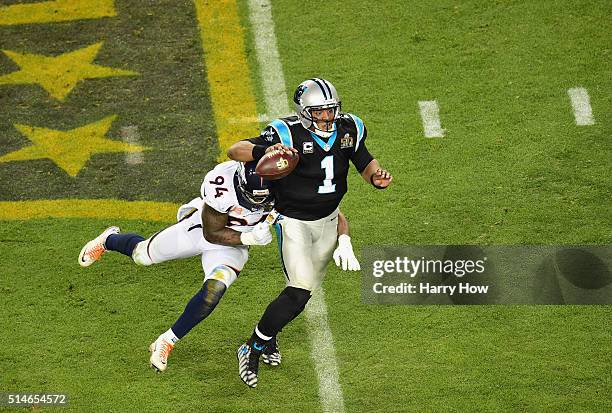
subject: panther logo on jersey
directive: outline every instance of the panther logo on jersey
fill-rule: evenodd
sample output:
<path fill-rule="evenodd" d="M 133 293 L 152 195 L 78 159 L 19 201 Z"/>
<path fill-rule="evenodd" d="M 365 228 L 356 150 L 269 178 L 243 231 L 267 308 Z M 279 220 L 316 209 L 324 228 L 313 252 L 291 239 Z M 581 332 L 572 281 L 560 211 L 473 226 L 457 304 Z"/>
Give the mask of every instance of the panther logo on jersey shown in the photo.
<path fill-rule="evenodd" d="M 262 133 L 262 136 L 266 141 L 271 142 L 272 142 L 274 138 L 274 133 L 270 128 L 266 128 Z"/>

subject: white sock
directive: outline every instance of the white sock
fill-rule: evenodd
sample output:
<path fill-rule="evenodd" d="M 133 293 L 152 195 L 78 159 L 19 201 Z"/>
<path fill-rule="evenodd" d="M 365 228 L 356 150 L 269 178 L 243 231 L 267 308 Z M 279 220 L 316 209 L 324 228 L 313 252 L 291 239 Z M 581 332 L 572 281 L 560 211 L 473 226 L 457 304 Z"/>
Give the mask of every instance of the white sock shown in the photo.
<path fill-rule="evenodd" d="M 165 332 L 160 335 L 159 338 L 166 340 L 168 342 L 172 343 L 173 345 L 177 343 L 179 340 L 179 339 L 174 333 L 171 328 Z"/>

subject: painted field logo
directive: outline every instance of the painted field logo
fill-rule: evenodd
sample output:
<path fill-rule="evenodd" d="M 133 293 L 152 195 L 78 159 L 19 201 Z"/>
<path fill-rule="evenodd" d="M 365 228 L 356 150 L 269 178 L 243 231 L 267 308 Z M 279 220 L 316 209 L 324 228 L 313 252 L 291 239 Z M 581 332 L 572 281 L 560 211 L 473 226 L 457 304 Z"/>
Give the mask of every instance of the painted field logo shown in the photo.
<path fill-rule="evenodd" d="M 29 208 L 28 203 L 46 200 L 78 200 L 62 206 L 79 210 L 78 203 L 85 200 L 169 201 L 179 203 L 197 195 L 203 174 L 214 165 L 216 156 L 215 128 L 202 66 L 202 47 L 193 39 L 198 39 L 198 25 L 195 19 L 193 3 L 181 3 L 173 13 L 167 13 L 162 5 L 138 8 L 108 0 L 83 1 L 73 0 L 57 0 L 0 7 L 0 137 L 0 202 L 25 202 L 23 208 Z M 191 16 L 192 24 L 184 24 L 185 15 Z M 63 22 L 60 30 L 52 30 L 59 22 Z M 172 33 L 163 32 L 160 27 L 171 28 Z"/>

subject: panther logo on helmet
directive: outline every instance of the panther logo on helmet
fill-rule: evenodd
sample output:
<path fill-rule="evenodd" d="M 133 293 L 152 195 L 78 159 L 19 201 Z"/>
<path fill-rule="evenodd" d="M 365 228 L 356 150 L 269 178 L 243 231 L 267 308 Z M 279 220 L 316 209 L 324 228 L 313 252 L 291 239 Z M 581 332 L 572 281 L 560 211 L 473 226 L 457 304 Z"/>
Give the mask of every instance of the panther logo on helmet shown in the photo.
<path fill-rule="evenodd" d="M 300 104 L 301 98 L 303 94 L 308 88 L 306 85 L 302 84 L 300 84 L 296 90 L 294 94 L 294 98 L 293 99 L 295 104 Z"/>

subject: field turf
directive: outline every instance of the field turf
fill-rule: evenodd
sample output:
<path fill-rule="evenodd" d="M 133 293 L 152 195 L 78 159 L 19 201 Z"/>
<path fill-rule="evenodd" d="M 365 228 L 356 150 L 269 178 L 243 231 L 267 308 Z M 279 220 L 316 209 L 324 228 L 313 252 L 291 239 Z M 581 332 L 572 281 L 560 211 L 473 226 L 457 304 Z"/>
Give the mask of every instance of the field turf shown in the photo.
<path fill-rule="evenodd" d="M 234 351 L 248 335 L 265 307 L 284 285 L 274 242 L 265 248 L 253 248 L 250 262 L 213 314 L 176 346 L 166 373 L 157 376 L 148 366 L 148 344 L 172 324 L 203 280 L 198 258 L 141 269 L 119 254 L 106 254 L 101 262 L 84 270 L 75 261 L 82 245 L 111 224 L 148 236 L 174 221 L 172 212 L 156 220 L 126 218 L 116 200 L 184 203 L 197 195 L 203 174 L 215 164 L 219 149 L 205 54 L 194 8 L 192 1 L 116 1 L 114 17 L 56 23 L 0 25 L 0 220 L 0 332 L 0 392 L 63 392 L 71 396 L 67 411 L 116 411 L 313 412 L 322 410 L 305 319 L 300 316 L 281 333 L 282 367 L 262 367 L 258 389 L 250 390 L 237 377 Z M 609 1 L 352 1 L 330 2 L 274 0 L 272 10 L 280 55 L 289 94 L 302 79 L 318 75 L 333 82 L 342 96 L 343 110 L 362 116 L 368 128 L 368 148 L 395 177 L 387 191 L 371 190 L 353 170 L 341 208 L 349 218 L 355 250 L 370 245 L 501 244 L 612 244 L 612 122 L 611 7 Z M 324 286 L 346 412 L 468 411 L 599 412 L 612 410 L 612 312 L 609 306 L 375 306 L 361 304 L 360 275 L 330 267 Z M 104 136 L 119 143 L 126 132 L 137 130 L 139 145 L 146 147 L 143 164 L 127 165 L 124 152 L 93 153 L 83 164 L 65 152 L 56 156 L 68 162 L 37 159 L 3 161 L 3 157 L 33 144 L 17 125 L 68 131 L 110 116 L 116 116 Z M 2 77 L 20 69 L 11 53 L 55 56 L 103 43 L 93 63 L 134 74 L 82 80 L 61 100 L 39 85 L 3 83 Z M 40 200 L 80 200 L 103 199 L 106 210 L 92 211 L 92 217 L 23 217 Z M 258 112 L 266 112 L 246 0 L 237 1 Z M 426 139 L 423 135 L 418 105 L 420 100 L 437 100 L 446 137 Z M 566 90 L 579 86 L 588 90 L 596 124 L 577 127 Z M 83 139 L 68 147 L 77 152 L 89 142 Z M 41 75 L 63 78 L 51 68 Z M 0 6 L 20 3 L 4 0 Z"/>

